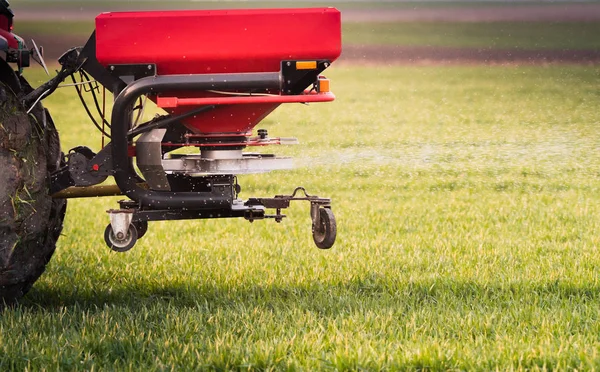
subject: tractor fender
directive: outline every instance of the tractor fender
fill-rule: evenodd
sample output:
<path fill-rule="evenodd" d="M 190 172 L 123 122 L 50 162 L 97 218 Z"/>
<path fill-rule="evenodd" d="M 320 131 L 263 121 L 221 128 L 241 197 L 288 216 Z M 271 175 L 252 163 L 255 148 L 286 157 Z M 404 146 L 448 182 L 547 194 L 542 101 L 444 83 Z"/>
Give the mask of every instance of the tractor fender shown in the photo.
<path fill-rule="evenodd" d="M 6 49 L 7 51 L 9 48 L 14 49 L 20 49 L 20 47 L 19 42 L 23 42 L 23 39 L 19 37 L 11 32 L 1 29 L 0 30 L 0 35 L 8 45 Z"/>

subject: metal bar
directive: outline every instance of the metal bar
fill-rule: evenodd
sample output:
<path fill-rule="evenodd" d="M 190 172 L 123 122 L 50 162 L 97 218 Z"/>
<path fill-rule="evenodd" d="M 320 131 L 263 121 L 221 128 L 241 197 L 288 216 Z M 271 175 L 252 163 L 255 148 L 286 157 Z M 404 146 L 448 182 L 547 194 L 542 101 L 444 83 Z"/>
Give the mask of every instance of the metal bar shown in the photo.
<path fill-rule="evenodd" d="M 117 185 L 106 185 L 102 186 L 76 187 L 70 187 L 52 195 L 53 198 L 65 199 L 74 198 L 96 197 L 115 196 L 122 195 L 121 191 Z"/>
<path fill-rule="evenodd" d="M 90 81 L 86 81 L 75 83 L 61 84 L 56 88 L 58 89 L 68 87 L 78 86 L 83 85 L 89 84 L 97 82 L 96 80 L 88 80 Z"/>
<path fill-rule="evenodd" d="M 133 220 L 136 221 L 164 221 L 175 220 L 198 219 L 232 218 L 251 218 L 256 220 L 265 218 L 264 210 L 258 209 L 246 209 L 242 210 L 222 209 L 211 209 L 193 210 L 183 209 L 181 210 L 166 209 L 162 210 L 135 210 Z"/>
<path fill-rule="evenodd" d="M 189 143 L 163 143 L 162 146 L 165 147 L 180 147 L 184 146 L 203 147 L 223 147 L 240 146 L 247 147 L 252 146 L 256 147 L 274 145 L 293 145 L 298 144 L 298 140 L 294 138 L 289 138 L 273 137 L 268 139 L 260 140 L 254 138 L 250 138 L 246 141 L 234 142 L 225 142 L 221 143 L 217 142 L 197 143 L 187 142 Z"/>
<path fill-rule="evenodd" d="M 94 186 L 78 187 L 74 186 L 64 189 L 51 195 L 52 198 L 66 199 L 73 198 L 99 197 L 118 196 L 123 195 L 123 194 L 117 185 L 96 185 Z M 137 186 L 143 189 L 147 189 L 148 185 L 145 183 L 138 183 Z"/>
<path fill-rule="evenodd" d="M 157 99 L 157 106 L 163 108 L 175 108 L 181 106 L 215 105 L 238 104 L 276 103 L 298 103 L 327 102 L 334 101 L 336 96 L 332 93 L 316 93 L 296 95 L 255 96 L 223 97 L 186 98 L 170 97 L 163 97 L 159 96 Z"/>

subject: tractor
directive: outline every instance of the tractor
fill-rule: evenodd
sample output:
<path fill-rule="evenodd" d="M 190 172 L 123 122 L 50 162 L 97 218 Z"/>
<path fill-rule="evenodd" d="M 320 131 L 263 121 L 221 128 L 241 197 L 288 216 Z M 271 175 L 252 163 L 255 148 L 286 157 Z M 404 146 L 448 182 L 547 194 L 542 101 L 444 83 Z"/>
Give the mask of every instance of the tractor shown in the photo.
<path fill-rule="evenodd" d="M 58 59 L 59 69 L 51 79 L 34 89 L 21 74 L 34 61 L 46 68 L 41 48 L 32 41 L 30 46 L 13 32 L 13 14 L 7 1 L 0 0 L 0 170 L 5 175 L 0 182 L 0 303 L 12 303 L 26 293 L 43 272 L 54 251 L 63 226 L 68 199 L 124 195 L 123 199 L 109 209 L 104 239 L 109 248 L 118 252 L 128 251 L 143 237 L 152 221 L 221 218 L 243 218 L 249 221 L 272 219 L 279 223 L 286 217 L 282 212 L 293 201 L 307 201 L 310 205 L 313 240 L 318 248 L 327 249 L 334 245 L 337 229 L 330 199 L 308 194 L 304 188 L 297 186 L 291 194 L 242 199 L 237 175 L 293 168 L 292 159 L 246 150 L 252 147 L 298 143 L 295 138 L 273 137 L 264 129 L 255 130 L 256 125 L 282 103 L 328 102 L 335 100 L 328 79 L 320 74 L 341 55 L 341 29 L 340 12 L 333 8 L 106 12 L 96 17 L 94 31 L 85 45 L 69 49 Z M 57 127 L 41 102 L 64 84 L 73 86 L 92 125 L 102 139 L 102 148 L 95 152 L 83 144 L 67 151 L 61 150 Z M 165 113 L 144 121 L 144 108 L 153 104 Z M 107 99 L 113 102 L 111 113 L 106 112 Z"/>

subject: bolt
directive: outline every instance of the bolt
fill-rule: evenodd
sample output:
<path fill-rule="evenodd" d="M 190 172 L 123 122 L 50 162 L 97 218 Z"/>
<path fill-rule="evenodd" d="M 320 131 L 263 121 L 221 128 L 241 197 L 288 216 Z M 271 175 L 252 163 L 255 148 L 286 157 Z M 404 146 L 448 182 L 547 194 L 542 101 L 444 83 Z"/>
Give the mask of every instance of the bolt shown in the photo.
<path fill-rule="evenodd" d="M 123 240 L 125 236 L 124 236 L 123 232 L 118 232 L 116 235 L 117 239 L 122 240 Z"/>
<path fill-rule="evenodd" d="M 151 67 L 153 66 L 149 65 L 147 66 L 148 70 L 151 70 L 153 68 Z"/>
<path fill-rule="evenodd" d="M 286 64 L 287 66 L 291 66 L 291 62 L 289 60 Z"/>
<path fill-rule="evenodd" d="M 325 62 L 327 63 L 324 63 L 324 66 L 327 67 L 329 66 L 329 63 Z"/>
<path fill-rule="evenodd" d="M 113 71 L 115 70 L 115 66 L 114 65 L 109 68 Z"/>

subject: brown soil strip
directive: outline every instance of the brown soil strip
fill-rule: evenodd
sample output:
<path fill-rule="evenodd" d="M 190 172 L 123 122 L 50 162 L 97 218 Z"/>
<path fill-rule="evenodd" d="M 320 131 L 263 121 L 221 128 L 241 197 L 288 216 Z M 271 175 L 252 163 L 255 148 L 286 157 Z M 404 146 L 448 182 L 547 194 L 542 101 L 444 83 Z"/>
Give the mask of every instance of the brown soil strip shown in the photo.
<path fill-rule="evenodd" d="M 552 22 L 600 21 L 600 4 L 557 4 L 555 5 L 532 5 L 469 7 L 443 8 L 385 9 L 357 10 L 347 10 L 342 12 L 343 21 L 348 22 L 537 22 L 541 21 Z"/>
<path fill-rule="evenodd" d="M 348 45 L 344 47 L 340 61 L 347 63 L 388 65 L 399 64 L 524 64 L 568 63 L 579 64 L 600 64 L 600 50 L 516 50 L 461 48 L 425 47 L 383 46 L 364 45 L 364 46 Z"/>

